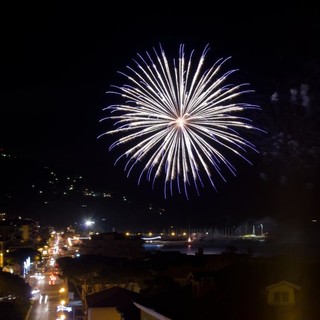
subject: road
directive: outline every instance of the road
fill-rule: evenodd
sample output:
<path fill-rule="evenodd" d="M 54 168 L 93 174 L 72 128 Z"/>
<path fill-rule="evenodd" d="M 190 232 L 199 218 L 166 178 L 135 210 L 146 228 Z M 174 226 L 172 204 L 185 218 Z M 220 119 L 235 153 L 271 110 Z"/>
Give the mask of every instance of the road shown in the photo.
<path fill-rule="evenodd" d="M 43 279 L 38 279 L 32 275 L 29 279 L 29 283 L 33 289 L 38 291 L 34 296 L 34 301 L 29 314 L 26 320 L 51 320 L 62 319 L 67 318 L 66 311 L 58 311 L 58 306 L 62 307 L 61 302 L 63 298 L 59 291 L 64 285 L 64 281 L 57 276 L 53 284 L 49 284 L 50 280 L 51 272 L 43 273 L 44 277 Z"/>
<path fill-rule="evenodd" d="M 57 233 L 55 238 L 51 239 L 50 246 L 50 254 L 42 265 L 44 265 L 40 272 L 37 265 L 33 271 L 29 273 L 27 280 L 31 287 L 35 291 L 33 303 L 29 313 L 25 320 L 76 320 L 83 319 L 81 301 L 73 300 L 69 301 L 69 295 L 67 283 L 64 283 L 64 280 L 59 277 L 59 267 L 57 270 L 56 260 L 63 252 L 59 249 L 63 244 L 61 242 L 60 235 Z M 45 272 L 42 270 L 48 270 Z"/>

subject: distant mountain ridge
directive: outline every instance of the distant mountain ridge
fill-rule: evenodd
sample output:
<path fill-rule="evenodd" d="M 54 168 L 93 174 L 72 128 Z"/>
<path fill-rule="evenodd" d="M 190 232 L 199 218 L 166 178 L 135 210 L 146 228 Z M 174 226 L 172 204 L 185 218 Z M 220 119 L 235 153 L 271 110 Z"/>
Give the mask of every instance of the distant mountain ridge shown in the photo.
<path fill-rule="evenodd" d="M 37 219 L 41 223 L 56 226 L 65 226 L 69 224 L 81 224 L 84 219 L 93 219 L 97 221 L 96 229 L 100 231 L 129 228 L 142 228 L 141 219 L 147 226 L 149 217 L 151 223 L 155 222 L 153 213 L 158 213 L 159 208 L 152 208 L 149 204 L 139 203 L 127 196 L 114 193 L 110 190 L 95 190 L 94 186 L 89 186 L 85 177 L 78 173 L 62 168 L 52 168 L 40 162 L 20 157 L 0 148 L 0 212 L 5 212 L 9 214 Z"/>

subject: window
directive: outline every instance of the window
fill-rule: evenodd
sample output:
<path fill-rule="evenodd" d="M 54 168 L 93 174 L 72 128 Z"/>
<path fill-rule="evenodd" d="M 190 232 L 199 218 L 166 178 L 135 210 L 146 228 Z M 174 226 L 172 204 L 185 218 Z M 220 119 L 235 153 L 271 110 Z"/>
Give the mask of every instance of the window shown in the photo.
<path fill-rule="evenodd" d="M 289 292 L 287 291 L 275 291 L 273 295 L 273 299 L 274 303 L 281 304 L 285 304 L 289 303 Z"/>

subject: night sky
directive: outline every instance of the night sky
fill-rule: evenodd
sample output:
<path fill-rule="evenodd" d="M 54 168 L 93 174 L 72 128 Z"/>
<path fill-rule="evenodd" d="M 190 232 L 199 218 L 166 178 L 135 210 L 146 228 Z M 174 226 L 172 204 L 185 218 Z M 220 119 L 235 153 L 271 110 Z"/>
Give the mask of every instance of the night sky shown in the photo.
<path fill-rule="evenodd" d="M 253 8 L 239 11 L 235 7 L 212 10 L 205 7 L 186 10 L 158 8 L 144 8 L 145 12 L 134 6 L 123 9 L 121 4 L 113 7 L 75 3 L 74 5 L 48 5 L 44 7 L 28 5 L 3 7 L 1 14 L 0 107 L 0 145 L 22 156 L 43 161 L 60 167 L 71 168 L 84 174 L 99 188 L 112 187 L 134 198 L 157 202 L 173 211 L 182 220 L 196 218 L 209 222 L 215 217 L 239 216 L 243 218 L 296 217 L 320 218 L 317 197 L 319 193 L 318 170 L 319 151 L 318 124 L 319 117 L 320 35 L 320 11 L 300 4 L 284 8 Z M 106 92 L 114 84 L 122 84 L 117 71 L 123 71 L 136 55 L 156 48 L 160 43 L 168 54 L 177 57 L 179 44 L 185 43 L 187 53 L 194 49 L 199 55 L 207 43 L 211 48 L 206 63 L 213 64 L 218 58 L 232 56 L 229 68 L 238 68 L 240 79 L 250 83 L 255 92 L 253 99 L 263 110 L 256 120 L 269 133 L 256 137 L 255 142 L 260 153 L 252 156 L 252 167 L 236 159 L 237 177 L 227 174 L 227 184 L 217 179 L 217 192 L 209 186 L 202 191 L 200 197 L 192 194 L 190 201 L 178 195 L 164 200 L 161 182 L 152 192 L 150 184 L 144 182 L 138 187 L 135 175 L 127 179 L 122 164 L 113 166 L 118 152 L 108 153 L 109 141 L 104 139 L 97 140 L 97 136 L 108 129 L 108 124 L 98 122 L 106 114 L 101 110 L 111 102 Z M 311 115 L 291 119 L 293 112 L 289 111 L 290 122 L 283 111 L 284 104 L 288 109 L 288 102 L 282 102 L 281 113 L 270 112 L 270 100 L 273 93 L 278 92 L 286 101 L 290 88 L 299 88 L 304 83 L 309 84 Z M 297 146 L 294 158 L 290 153 L 288 143 Z"/>

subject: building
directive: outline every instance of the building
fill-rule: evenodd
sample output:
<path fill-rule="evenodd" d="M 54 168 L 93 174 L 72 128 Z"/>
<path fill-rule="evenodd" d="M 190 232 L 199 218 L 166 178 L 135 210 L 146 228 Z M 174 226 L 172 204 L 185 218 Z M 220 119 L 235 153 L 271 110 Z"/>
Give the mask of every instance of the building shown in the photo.
<path fill-rule="evenodd" d="M 87 295 L 86 299 L 87 313 L 87 320 L 102 320 L 106 319 L 111 320 L 140 320 L 140 312 L 138 308 L 134 305 L 134 301 L 139 298 L 139 294 L 130 290 L 125 289 L 117 286 L 115 286 L 108 289 L 95 293 Z"/>
<path fill-rule="evenodd" d="M 10 244 L 15 245 L 33 245 L 37 243 L 39 232 L 39 225 L 37 221 L 31 219 L 25 218 L 24 219 L 20 218 L 7 218 L 0 221 L 0 239 L 3 241 L 9 241 Z"/>
<path fill-rule="evenodd" d="M 140 236 L 127 235 L 123 233 L 111 232 L 109 233 L 104 233 L 93 235 L 88 239 L 83 239 L 82 242 L 81 249 L 80 247 L 81 254 L 88 254 L 103 255 L 113 257 L 133 259 L 138 259 L 143 257 L 143 241 Z"/>

